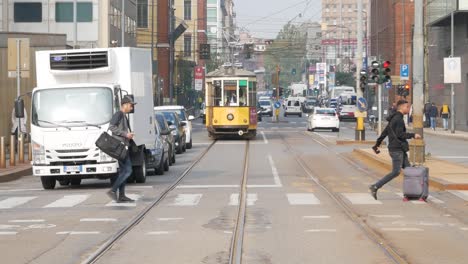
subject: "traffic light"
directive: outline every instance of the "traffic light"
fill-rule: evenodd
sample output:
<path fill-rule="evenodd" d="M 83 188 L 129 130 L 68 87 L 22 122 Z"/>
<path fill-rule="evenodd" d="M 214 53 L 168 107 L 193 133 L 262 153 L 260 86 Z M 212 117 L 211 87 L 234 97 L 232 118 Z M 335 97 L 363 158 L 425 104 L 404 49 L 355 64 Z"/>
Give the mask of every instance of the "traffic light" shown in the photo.
<path fill-rule="evenodd" d="M 291 72 L 292 75 L 296 75 L 296 70 L 294 67 Z"/>
<path fill-rule="evenodd" d="M 211 52 L 210 51 L 210 44 L 199 44 L 199 59 L 208 60 L 210 59 Z"/>
<path fill-rule="evenodd" d="M 389 61 L 385 61 L 382 63 L 383 69 L 382 74 L 384 75 L 380 78 L 382 83 L 385 83 L 390 81 L 391 79 L 391 68 L 390 70 L 391 62 Z"/>
<path fill-rule="evenodd" d="M 360 88 L 362 91 L 363 93 L 366 90 L 367 86 L 367 71 L 363 70 L 360 73 Z"/>
<path fill-rule="evenodd" d="M 284 92 L 284 88 L 280 87 L 279 90 L 279 96 L 283 96 Z"/>
<path fill-rule="evenodd" d="M 409 96 L 410 90 L 410 86 L 409 84 L 405 84 L 404 87 L 403 92 L 403 96 Z"/>
<path fill-rule="evenodd" d="M 381 65 L 379 61 L 373 61 L 371 65 L 372 68 L 371 73 L 370 80 L 371 80 L 376 83 L 381 83 L 379 82 L 380 76 L 380 69 Z"/>
<path fill-rule="evenodd" d="M 319 89 L 318 88 L 314 88 L 313 93 L 315 94 L 313 95 L 318 95 L 319 93 Z"/>

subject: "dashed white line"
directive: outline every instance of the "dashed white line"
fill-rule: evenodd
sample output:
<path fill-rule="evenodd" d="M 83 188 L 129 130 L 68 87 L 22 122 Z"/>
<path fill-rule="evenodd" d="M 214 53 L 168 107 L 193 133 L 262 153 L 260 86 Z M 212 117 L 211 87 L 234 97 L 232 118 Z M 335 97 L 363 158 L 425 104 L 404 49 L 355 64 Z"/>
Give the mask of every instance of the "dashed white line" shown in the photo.
<path fill-rule="evenodd" d="M 98 231 L 61 231 L 63 232 L 58 232 L 55 234 L 60 235 L 91 235 L 100 234 L 100 232 Z"/>
<path fill-rule="evenodd" d="M 332 233 L 337 232 L 337 230 L 335 229 L 309 229 L 311 230 L 307 230 L 304 232 L 315 233 L 323 233 L 321 232 Z"/>
<path fill-rule="evenodd" d="M 32 200 L 38 198 L 35 196 L 31 197 L 14 197 L 8 198 L 4 200 L 0 201 L 0 209 L 10 209 L 26 203 Z"/>
<path fill-rule="evenodd" d="M 204 194 L 178 194 L 174 201 L 171 205 L 174 206 L 196 206 L 200 201 L 203 195 Z"/>
<path fill-rule="evenodd" d="M 152 232 L 148 232 L 147 235 L 167 235 L 175 233 L 177 233 L 177 231 L 154 231 Z"/>
<path fill-rule="evenodd" d="M 45 222 L 45 220 L 43 219 L 19 219 L 15 220 L 10 220 L 7 222 L 12 223 L 38 223 Z"/>
<path fill-rule="evenodd" d="M 403 216 L 399 215 L 370 215 L 371 217 L 380 218 L 403 218 Z"/>
<path fill-rule="evenodd" d="M 272 171 L 275 184 L 276 185 L 280 187 L 282 186 L 281 180 L 280 180 L 278 172 L 272 157 L 269 153 L 268 156 L 268 160 L 270 164 Z"/>
<path fill-rule="evenodd" d="M 466 227 L 460 228 L 462 231 L 468 231 L 468 228 Z"/>
<path fill-rule="evenodd" d="M 374 199 L 369 193 L 342 193 L 343 196 L 354 205 L 373 205 L 382 204 L 382 202 Z"/>
<path fill-rule="evenodd" d="M 176 189 L 192 189 L 209 188 L 237 188 L 240 186 L 238 185 L 179 185 L 181 186 L 177 186 Z"/>
<path fill-rule="evenodd" d="M 0 235 L 10 236 L 11 235 L 17 235 L 17 232 L 0 232 Z"/>
<path fill-rule="evenodd" d="M 158 221 L 179 221 L 185 219 L 183 218 L 157 218 Z"/>
<path fill-rule="evenodd" d="M 413 232 L 424 231 L 423 229 L 417 228 L 381 228 L 382 231 L 394 231 L 409 232 Z"/>
<path fill-rule="evenodd" d="M 81 221 L 79 222 L 115 222 L 118 220 L 114 218 L 83 218 L 79 220 Z"/>
<path fill-rule="evenodd" d="M 67 195 L 62 198 L 58 200 L 43 207 L 44 208 L 58 208 L 73 207 L 83 202 L 89 198 L 89 195 Z"/>
<path fill-rule="evenodd" d="M 262 131 L 261 130 L 261 134 L 263 138 L 264 144 L 268 144 L 268 141 L 264 132 Z"/>
<path fill-rule="evenodd" d="M 141 195 L 135 194 L 127 194 L 128 197 L 134 200 L 135 200 L 135 202 L 119 203 L 112 201 L 107 204 L 106 203 L 106 207 L 136 207 L 136 201 L 138 201 L 141 197 Z"/>
<path fill-rule="evenodd" d="M 287 198 L 290 204 L 293 205 L 316 205 L 320 204 L 320 202 L 317 197 L 313 194 L 309 193 L 289 193 L 288 195 L 287 193 Z"/>
<path fill-rule="evenodd" d="M 251 206 L 255 205 L 255 204 L 258 199 L 258 198 L 257 194 L 252 193 L 248 193 L 247 196 L 247 206 Z M 239 194 L 237 193 L 233 194 L 231 194 L 230 199 L 229 205 L 232 206 L 238 206 L 239 204 Z"/>
<path fill-rule="evenodd" d="M 331 217 L 332 216 L 322 215 L 318 215 L 316 216 L 303 216 L 304 219 L 330 219 Z"/>

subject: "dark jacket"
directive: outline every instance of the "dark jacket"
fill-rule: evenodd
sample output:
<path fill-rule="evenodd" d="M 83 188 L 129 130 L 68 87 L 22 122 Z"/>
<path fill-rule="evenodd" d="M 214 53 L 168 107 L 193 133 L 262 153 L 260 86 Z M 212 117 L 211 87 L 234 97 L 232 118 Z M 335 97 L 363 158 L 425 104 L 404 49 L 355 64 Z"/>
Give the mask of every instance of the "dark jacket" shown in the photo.
<path fill-rule="evenodd" d="M 403 118 L 403 114 L 398 111 L 387 118 L 388 124 L 387 126 L 379 137 L 376 142 L 376 146 L 380 146 L 383 140 L 388 136 L 389 140 L 388 148 L 390 152 L 397 151 L 403 151 L 402 146 L 404 144 L 408 145 L 407 139 L 414 138 L 415 134 L 413 133 L 407 133 L 405 125 Z"/>
<path fill-rule="evenodd" d="M 113 136 L 123 142 L 128 146 L 130 145 L 130 140 L 126 137 L 128 132 L 129 132 L 129 128 L 127 118 L 123 112 L 121 111 L 117 111 L 113 116 L 110 122 L 109 129 L 112 133 Z"/>
<path fill-rule="evenodd" d="M 431 106 L 430 111 L 430 112 L 429 116 L 432 117 L 437 117 L 438 115 L 438 110 L 436 106 Z"/>

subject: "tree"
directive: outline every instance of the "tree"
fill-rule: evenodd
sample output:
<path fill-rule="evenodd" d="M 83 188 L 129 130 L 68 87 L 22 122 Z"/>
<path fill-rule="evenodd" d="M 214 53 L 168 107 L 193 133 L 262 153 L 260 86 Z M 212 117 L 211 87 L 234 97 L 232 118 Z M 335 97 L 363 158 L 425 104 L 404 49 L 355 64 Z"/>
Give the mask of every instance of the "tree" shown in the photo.
<path fill-rule="evenodd" d="M 335 86 L 350 86 L 354 87 L 356 85 L 356 81 L 355 77 L 353 73 L 341 72 L 336 72 L 335 77 Z"/>

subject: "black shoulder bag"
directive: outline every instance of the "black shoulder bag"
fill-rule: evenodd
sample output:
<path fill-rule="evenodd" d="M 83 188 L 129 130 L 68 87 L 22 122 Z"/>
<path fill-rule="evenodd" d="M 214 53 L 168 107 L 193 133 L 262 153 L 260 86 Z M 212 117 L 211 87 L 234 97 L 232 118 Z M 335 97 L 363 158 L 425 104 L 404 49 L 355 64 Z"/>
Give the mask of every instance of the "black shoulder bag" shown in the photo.
<path fill-rule="evenodd" d="M 95 143 L 98 148 L 105 153 L 113 158 L 114 158 L 121 161 L 125 159 L 127 156 L 128 148 L 125 144 L 125 143 L 116 138 L 112 136 L 107 132 L 109 129 L 108 130 L 103 132 L 99 137 Z"/>

